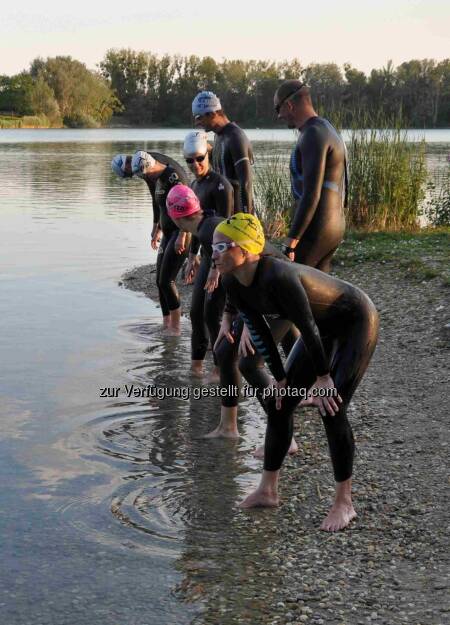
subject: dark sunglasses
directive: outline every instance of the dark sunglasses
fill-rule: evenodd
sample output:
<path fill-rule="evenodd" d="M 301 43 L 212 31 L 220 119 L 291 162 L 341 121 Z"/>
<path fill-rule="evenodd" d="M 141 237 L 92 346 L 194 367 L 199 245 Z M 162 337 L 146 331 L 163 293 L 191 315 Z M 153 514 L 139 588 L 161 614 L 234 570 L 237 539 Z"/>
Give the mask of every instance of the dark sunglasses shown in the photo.
<path fill-rule="evenodd" d="M 203 162 L 206 157 L 206 153 L 205 155 L 198 156 L 194 158 L 185 158 L 186 163 L 189 164 L 194 164 L 192 163 L 197 162 L 199 163 Z"/>
<path fill-rule="evenodd" d="M 302 89 L 304 85 L 301 85 L 299 88 L 290 94 L 284 97 L 274 108 L 276 113 L 279 114 L 281 107 L 284 103 L 297 93 Z"/>

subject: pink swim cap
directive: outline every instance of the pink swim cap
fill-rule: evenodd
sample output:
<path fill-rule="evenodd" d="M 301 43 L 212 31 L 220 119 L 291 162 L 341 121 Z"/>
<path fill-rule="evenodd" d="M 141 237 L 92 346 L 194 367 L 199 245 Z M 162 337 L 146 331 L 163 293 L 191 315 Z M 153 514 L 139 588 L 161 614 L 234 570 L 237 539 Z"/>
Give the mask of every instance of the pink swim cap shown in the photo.
<path fill-rule="evenodd" d="M 171 218 L 180 218 L 188 216 L 201 210 L 200 202 L 194 191 L 185 185 L 179 184 L 173 187 L 172 187 L 167 196 L 166 204 L 168 213 Z"/>

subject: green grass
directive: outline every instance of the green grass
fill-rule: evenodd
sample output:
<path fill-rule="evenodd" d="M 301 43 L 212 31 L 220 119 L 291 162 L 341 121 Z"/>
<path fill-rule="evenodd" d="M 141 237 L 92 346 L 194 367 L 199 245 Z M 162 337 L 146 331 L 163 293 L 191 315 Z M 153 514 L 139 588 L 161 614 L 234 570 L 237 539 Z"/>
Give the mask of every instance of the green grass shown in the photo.
<path fill-rule="evenodd" d="M 350 231 L 346 233 L 345 239 L 334 258 L 335 263 L 349 266 L 368 262 L 389 263 L 399 266 L 400 276 L 407 276 L 420 281 L 439 277 L 444 284 L 450 286 L 450 226 L 441 228 L 427 229 L 417 232 L 366 232 Z"/>

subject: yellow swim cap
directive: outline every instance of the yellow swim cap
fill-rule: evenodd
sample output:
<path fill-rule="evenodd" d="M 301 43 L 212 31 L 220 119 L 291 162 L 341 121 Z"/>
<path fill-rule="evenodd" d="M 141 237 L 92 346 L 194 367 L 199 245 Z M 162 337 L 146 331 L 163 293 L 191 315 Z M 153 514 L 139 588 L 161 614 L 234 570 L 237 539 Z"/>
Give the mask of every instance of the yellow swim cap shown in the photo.
<path fill-rule="evenodd" d="M 264 248 L 265 242 L 265 238 L 262 226 L 258 218 L 252 214 L 240 212 L 222 222 L 216 227 L 216 231 L 221 233 L 228 237 L 243 249 L 253 254 L 260 254 Z"/>

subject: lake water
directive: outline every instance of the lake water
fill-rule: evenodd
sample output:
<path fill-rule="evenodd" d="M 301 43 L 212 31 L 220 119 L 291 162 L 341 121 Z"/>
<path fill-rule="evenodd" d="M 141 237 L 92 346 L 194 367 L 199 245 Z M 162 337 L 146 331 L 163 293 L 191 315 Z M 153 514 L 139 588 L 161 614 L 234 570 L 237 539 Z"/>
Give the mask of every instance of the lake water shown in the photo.
<path fill-rule="evenodd" d="M 216 398 L 198 400 L 193 396 L 195 385 L 187 373 L 190 361 L 190 327 L 185 321 L 181 338 L 164 338 L 159 329 L 160 311 L 152 301 L 117 286 L 121 276 L 130 267 L 155 261 L 148 242 L 152 224 L 148 188 L 139 180 L 122 181 L 110 174 L 111 155 L 146 147 L 180 158 L 181 131 L 121 131 L 0 131 L 1 288 L 0 465 L 3 481 L 0 520 L 3 548 L 1 567 L 1 622 L 10 625 L 92 625 L 185 625 L 196 623 L 208 606 L 197 582 L 199 570 L 211 578 L 220 574 L 232 586 L 235 579 L 245 578 L 250 556 L 265 546 L 268 526 L 257 533 L 244 530 L 236 504 L 259 475 L 260 465 L 249 452 L 263 437 L 264 419 L 252 402 L 242 404 L 243 436 L 239 444 L 207 444 L 200 436 L 216 424 L 219 408 Z M 127 398 L 125 385 L 187 388 L 190 398 Z M 119 397 L 101 397 L 101 388 L 120 387 Z M 221 625 L 234 622 L 232 610 Z"/>

